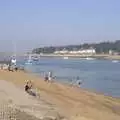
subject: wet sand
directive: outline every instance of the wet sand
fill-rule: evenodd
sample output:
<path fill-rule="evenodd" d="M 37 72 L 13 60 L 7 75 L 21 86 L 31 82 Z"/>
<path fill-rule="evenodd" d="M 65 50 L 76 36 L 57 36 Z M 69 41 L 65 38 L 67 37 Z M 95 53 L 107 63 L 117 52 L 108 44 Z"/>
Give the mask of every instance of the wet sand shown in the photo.
<path fill-rule="evenodd" d="M 120 99 L 116 98 L 114 98 L 102 95 L 103 94 L 98 94 L 94 93 L 81 89 L 71 87 L 67 85 L 65 85 L 58 83 L 45 83 L 43 79 L 39 77 L 22 71 L 16 72 L 12 72 L 0 70 L 0 80 L 3 80 L 11 82 L 16 86 L 19 88 L 24 89 L 24 85 L 26 80 L 32 80 L 34 84 L 34 87 L 37 88 L 40 93 L 40 95 L 42 98 L 43 99 L 50 104 L 51 104 L 60 111 L 61 114 L 65 116 L 71 120 L 120 120 Z M 9 87 L 6 89 L 10 89 Z"/>

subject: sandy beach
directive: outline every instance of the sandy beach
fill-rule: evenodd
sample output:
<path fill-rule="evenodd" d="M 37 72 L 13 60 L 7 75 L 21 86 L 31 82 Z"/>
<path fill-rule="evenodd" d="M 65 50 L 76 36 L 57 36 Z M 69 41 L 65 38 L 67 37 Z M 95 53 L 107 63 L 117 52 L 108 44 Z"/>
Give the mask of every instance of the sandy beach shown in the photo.
<path fill-rule="evenodd" d="M 48 83 L 44 82 L 43 78 L 41 78 L 32 74 L 23 71 L 13 72 L 6 71 L 0 70 L 0 91 L 4 91 L 7 95 L 7 97 L 0 92 L 1 96 L 1 99 L 3 96 L 4 100 L 8 99 L 7 100 L 11 99 L 14 104 L 20 107 L 20 109 L 24 109 L 24 111 L 30 113 L 28 114 L 34 115 L 38 117 L 40 117 L 46 113 L 49 109 L 53 109 L 59 113 L 62 116 L 69 120 L 119 120 L 120 118 L 120 99 L 118 98 L 114 98 L 102 95 L 102 94 L 93 93 L 85 90 L 79 89 L 74 87 L 74 88 L 67 85 L 65 85 L 58 83 Z M 35 90 L 37 87 L 37 91 L 41 94 L 39 99 L 35 98 L 32 98 L 24 92 L 24 88 L 25 82 L 26 80 L 30 80 L 33 82 Z M 31 109 L 25 109 L 25 108 L 20 106 L 28 106 L 28 108 L 29 108 L 34 105 L 34 110 L 36 105 L 39 109 L 34 111 L 32 114 Z M 45 105 L 43 106 L 41 108 L 41 105 Z"/>

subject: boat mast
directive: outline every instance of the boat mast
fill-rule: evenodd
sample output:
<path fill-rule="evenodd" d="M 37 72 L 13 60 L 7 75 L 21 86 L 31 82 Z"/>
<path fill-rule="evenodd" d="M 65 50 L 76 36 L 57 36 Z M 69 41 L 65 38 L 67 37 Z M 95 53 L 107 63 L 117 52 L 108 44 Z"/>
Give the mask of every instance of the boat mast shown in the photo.
<path fill-rule="evenodd" d="M 16 45 L 15 41 L 12 40 L 13 51 L 13 55 L 16 59 Z"/>

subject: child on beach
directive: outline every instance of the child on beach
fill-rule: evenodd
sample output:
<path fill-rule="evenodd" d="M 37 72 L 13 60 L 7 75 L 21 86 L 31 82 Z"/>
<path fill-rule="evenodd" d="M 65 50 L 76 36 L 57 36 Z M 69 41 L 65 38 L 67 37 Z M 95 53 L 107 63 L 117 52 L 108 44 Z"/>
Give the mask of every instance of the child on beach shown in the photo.
<path fill-rule="evenodd" d="M 74 86 L 81 87 L 79 86 L 83 83 L 82 82 L 79 77 L 78 75 L 75 81 L 72 80 L 71 84 L 69 84 L 73 87 Z"/>
<path fill-rule="evenodd" d="M 48 80 L 48 74 L 45 74 L 45 82 L 49 81 Z"/>

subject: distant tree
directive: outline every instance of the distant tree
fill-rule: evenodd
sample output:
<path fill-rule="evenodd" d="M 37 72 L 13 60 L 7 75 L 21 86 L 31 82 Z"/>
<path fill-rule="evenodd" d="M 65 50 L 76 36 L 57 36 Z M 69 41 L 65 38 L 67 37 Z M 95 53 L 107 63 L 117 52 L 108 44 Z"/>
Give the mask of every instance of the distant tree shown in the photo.
<path fill-rule="evenodd" d="M 53 53 L 57 50 L 59 51 L 64 49 L 64 48 L 69 51 L 83 49 L 88 49 L 92 47 L 96 49 L 96 53 L 107 53 L 110 51 L 108 50 L 113 50 L 117 52 L 120 52 L 120 40 L 116 40 L 115 42 L 107 42 L 95 43 L 89 44 L 87 43 L 79 45 L 73 45 L 59 46 L 54 47 L 52 46 L 48 47 L 36 48 L 32 50 L 32 53 L 41 54 L 39 53 L 44 53 L 48 54 Z"/>

